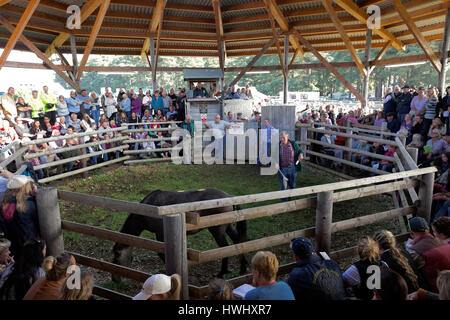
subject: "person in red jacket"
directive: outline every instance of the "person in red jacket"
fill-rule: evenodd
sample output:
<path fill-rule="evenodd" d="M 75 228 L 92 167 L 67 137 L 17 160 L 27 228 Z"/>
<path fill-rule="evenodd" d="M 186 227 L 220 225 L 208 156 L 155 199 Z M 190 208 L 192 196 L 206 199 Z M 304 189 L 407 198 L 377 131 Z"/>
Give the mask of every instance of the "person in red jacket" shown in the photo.
<path fill-rule="evenodd" d="M 412 217 L 408 222 L 410 233 L 412 240 L 408 241 L 406 246 L 408 251 L 412 254 L 417 265 L 421 270 L 432 290 L 432 291 L 437 292 L 436 281 L 437 276 L 440 271 L 450 269 L 450 244 L 444 244 L 430 234 L 428 225 L 425 219 L 418 217 Z"/>

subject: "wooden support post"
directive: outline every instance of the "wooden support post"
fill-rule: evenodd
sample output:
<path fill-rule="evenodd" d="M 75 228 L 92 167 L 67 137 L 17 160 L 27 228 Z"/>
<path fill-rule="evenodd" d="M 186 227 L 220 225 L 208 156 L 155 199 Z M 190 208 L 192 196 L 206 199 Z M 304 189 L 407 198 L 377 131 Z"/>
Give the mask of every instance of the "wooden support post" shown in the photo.
<path fill-rule="evenodd" d="M 288 92 L 289 88 L 288 83 L 288 66 L 289 60 L 288 62 L 289 52 L 289 36 L 285 36 L 284 43 L 284 64 L 285 72 L 283 73 L 284 77 L 283 90 L 283 104 L 287 104 L 288 102 Z"/>
<path fill-rule="evenodd" d="M 372 39 L 372 30 L 368 27 L 366 34 L 366 41 L 365 56 L 364 61 L 365 75 L 363 81 L 363 95 L 364 99 L 366 102 L 366 107 L 369 100 L 369 94 L 370 72 L 370 55 Z"/>
<path fill-rule="evenodd" d="M 333 192 L 332 191 L 328 192 L 322 192 L 317 194 L 316 224 L 315 234 L 316 244 L 316 251 L 321 251 L 330 252 L 331 244 L 331 228 L 332 222 L 333 200 Z"/>
<path fill-rule="evenodd" d="M 153 94 L 158 88 L 157 89 L 156 75 L 156 66 L 155 47 L 154 38 L 150 38 L 150 54 L 151 58 L 152 74 L 152 82 Z"/>
<path fill-rule="evenodd" d="M 419 194 L 418 194 L 420 201 L 419 207 L 417 211 L 417 215 L 425 219 L 429 223 L 430 223 L 432 203 L 433 190 L 434 186 L 434 173 L 429 173 L 421 176 L 421 182 L 419 188 Z"/>
<path fill-rule="evenodd" d="M 352 148 L 353 143 L 353 139 L 350 137 L 346 137 L 345 142 L 345 146 L 348 148 Z M 348 151 L 344 152 L 344 156 L 345 160 L 350 161 L 351 161 L 351 152 L 346 152 Z M 349 166 L 345 166 L 345 173 L 348 174 L 351 168 Z M 349 127 L 350 127 L 350 122 L 347 120 L 346 119 L 344 126 Z M 353 134 L 353 130 L 349 129 L 346 129 L 346 133 L 349 134 Z"/>
<path fill-rule="evenodd" d="M 441 71 L 439 75 L 439 81 L 438 88 L 441 95 L 444 96 L 445 89 L 446 87 L 445 82 L 446 84 L 447 65 L 449 49 L 450 37 L 450 8 L 448 8 L 445 23 L 445 30 L 442 43 L 441 60 L 442 67 Z"/>
<path fill-rule="evenodd" d="M 49 188 L 40 187 L 36 193 L 36 201 L 41 235 L 42 239 L 46 241 L 48 255 L 57 256 L 64 252 L 64 244 L 61 223 L 60 211 L 58 201 L 57 189 L 53 187 Z"/>
<path fill-rule="evenodd" d="M 185 213 L 178 214 L 166 215 L 163 217 L 164 231 L 165 257 L 166 275 L 171 275 L 175 273 L 179 274 L 181 278 L 181 299 L 185 300 L 189 300 L 188 283 L 188 272 L 187 249 L 186 234 Z"/>
<path fill-rule="evenodd" d="M 418 158 L 418 148 L 407 147 L 406 149 L 409 154 L 416 164 L 417 164 Z"/>
<path fill-rule="evenodd" d="M 70 35 L 70 42 L 71 50 L 73 65 L 73 75 L 77 76 L 76 75 L 78 72 L 78 62 L 77 53 L 75 36 L 74 35 Z M 76 83 L 79 83 L 77 80 Z"/>

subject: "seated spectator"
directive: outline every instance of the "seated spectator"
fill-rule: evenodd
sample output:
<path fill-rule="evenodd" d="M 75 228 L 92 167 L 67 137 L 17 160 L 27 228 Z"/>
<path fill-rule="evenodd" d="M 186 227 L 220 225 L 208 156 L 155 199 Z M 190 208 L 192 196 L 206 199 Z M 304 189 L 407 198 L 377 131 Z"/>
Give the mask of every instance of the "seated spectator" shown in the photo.
<path fill-rule="evenodd" d="M 393 114 L 392 112 L 387 114 L 387 129 L 392 133 L 397 133 L 400 129 L 401 124 L 398 120 L 394 118 L 394 112 Z"/>
<path fill-rule="evenodd" d="M 370 275 L 367 269 L 371 266 L 376 266 L 380 267 L 384 264 L 381 262 L 378 244 L 370 237 L 364 236 L 359 240 L 358 249 L 360 260 L 355 263 L 346 270 L 343 274 L 343 278 L 345 286 L 351 288 L 354 294 L 358 299 L 365 300 L 372 300 L 373 296 L 373 291 L 367 287 L 367 281 Z"/>
<path fill-rule="evenodd" d="M 433 137 L 432 134 L 434 129 L 436 129 L 440 132 L 441 136 L 445 136 L 446 132 L 446 130 L 445 126 L 442 122 L 440 118 L 436 118 L 432 120 L 432 123 L 427 134 L 428 138 L 432 138 Z"/>
<path fill-rule="evenodd" d="M 381 170 L 392 173 L 391 172 L 394 167 L 393 161 L 394 163 L 394 153 L 396 152 L 396 148 L 394 146 L 390 145 L 387 147 L 388 149 L 384 154 L 385 156 L 392 157 L 392 161 L 384 160 L 384 159 L 380 161 L 381 169 Z"/>
<path fill-rule="evenodd" d="M 7 276 L 1 275 L 0 282 L 0 300 L 22 300 L 28 291 L 34 283 L 45 276 L 45 271 L 41 268 L 46 252 L 46 245 L 44 240 L 32 239 L 25 242 L 22 252 L 17 261 L 12 264 L 12 272 Z"/>
<path fill-rule="evenodd" d="M 223 279 L 215 278 L 214 278 L 209 281 L 208 288 L 208 299 L 211 300 L 233 300 L 232 288 L 229 282 Z"/>
<path fill-rule="evenodd" d="M 443 244 L 450 244 L 450 217 L 446 216 L 448 217 L 440 217 L 432 222 L 432 230 L 436 239 L 440 240 Z"/>
<path fill-rule="evenodd" d="M 450 300 L 450 270 L 444 270 L 439 273 L 436 282 L 439 294 L 429 291 L 425 290 L 421 288 L 417 291 L 409 295 L 408 298 L 410 300 Z"/>
<path fill-rule="evenodd" d="M 40 279 L 34 283 L 25 295 L 23 300 L 59 300 L 60 296 L 61 288 L 67 278 L 71 272 L 68 272 L 70 266 L 75 266 L 76 264 L 75 258 L 70 254 L 66 252 L 57 257 L 49 256 L 44 259 L 42 267 L 45 273 L 45 277 Z"/>
<path fill-rule="evenodd" d="M 352 153 L 351 160 L 352 158 L 352 162 L 358 163 L 360 164 L 364 164 L 364 163 L 367 158 L 367 156 L 360 153 Z M 359 151 L 365 152 L 369 152 L 369 146 L 365 140 L 359 140 L 359 142 L 357 145 L 356 149 Z"/>
<path fill-rule="evenodd" d="M 446 152 L 446 143 L 442 138 L 440 131 L 438 129 L 434 129 L 432 133 L 432 138 L 427 141 L 426 146 L 424 146 L 424 151 L 422 156 L 422 160 L 421 162 L 427 161 L 428 163 L 434 159 L 438 157 L 443 153 Z"/>
<path fill-rule="evenodd" d="M 411 136 L 414 134 L 420 134 L 422 138 L 422 141 L 426 141 L 427 139 L 428 130 L 427 125 L 424 120 L 424 115 L 416 115 L 414 119 L 413 126 L 411 130 Z"/>
<path fill-rule="evenodd" d="M 149 141 L 147 142 L 143 142 L 142 145 L 142 150 L 147 152 L 144 152 L 138 155 L 142 158 L 153 157 L 157 157 L 155 153 L 153 152 L 148 152 L 156 149 L 155 144 L 153 141 Z M 150 140 L 151 138 L 150 134 L 146 134 L 145 137 L 146 140 Z"/>
<path fill-rule="evenodd" d="M 74 288 L 69 287 L 68 282 L 69 278 L 66 279 L 61 287 L 61 292 L 59 298 L 61 300 L 93 300 L 92 292 L 94 285 L 94 278 L 92 273 L 87 271 L 82 271 L 80 275 L 80 287 L 78 288 L 74 287 Z"/>
<path fill-rule="evenodd" d="M 172 276 L 168 276 L 163 274 L 155 274 L 150 277 L 146 280 L 140 293 L 133 297 L 133 300 L 180 300 L 181 280 L 180 276 L 177 274 L 173 274 Z"/>
<path fill-rule="evenodd" d="M 40 238 L 39 224 L 34 194 L 36 187 L 31 184 L 32 180 L 29 176 L 17 175 L 10 178 L 7 184 L 8 189 L 3 198 L 0 217 L 0 223 L 7 239 L 11 241 L 11 251 L 13 255 L 18 256 L 21 254 L 21 249 L 26 241 L 30 239 Z"/>
<path fill-rule="evenodd" d="M 293 251 L 296 263 L 294 268 L 286 281 L 292 290 L 296 300 L 302 301 L 321 300 L 319 301 L 334 300 L 343 300 L 345 297 L 345 293 L 341 270 L 338 264 L 331 260 L 325 259 L 314 253 L 314 247 L 308 238 L 304 237 L 299 237 L 292 240 L 290 246 Z"/>
<path fill-rule="evenodd" d="M 76 132 L 81 132 L 81 121 L 82 120 L 78 119 L 78 115 L 76 113 L 72 113 L 70 116 L 70 118 L 67 124 L 67 126 L 71 126 Z"/>
<path fill-rule="evenodd" d="M 177 111 L 175 111 L 173 105 L 171 105 L 169 106 L 169 110 L 166 114 L 166 117 L 168 121 L 176 121 L 177 119 Z"/>
<path fill-rule="evenodd" d="M 381 261 L 385 262 L 389 268 L 396 272 L 403 277 L 406 282 L 407 286 L 408 294 L 418 290 L 419 286 L 419 278 L 415 269 L 414 263 L 411 257 L 406 253 L 402 253 L 396 246 L 396 240 L 394 236 L 389 230 L 383 230 L 378 232 L 374 234 L 374 239 L 378 244 L 381 256 Z"/>
<path fill-rule="evenodd" d="M 374 122 L 374 126 L 382 127 L 384 125 L 382 124 L 386 122 L 386 121 L 384 113 L 381 111 L 380 110 L 377 114 L 377 116 Z"/>
<path fill-rule="evenodd" d="M 9 266 L 14 264 L 14 260 L 9 249 L 11 245 L 11 243 L 8 239 L 4 238 L 0 238 L 0 287 L 1 289 L 3 283 L 2 280 L 5 276 L 4 275 L 5 272 L 10 273 L 8 271 L 8 266 Z"/>
<path fill-rule="evenodd" d="M 16 104 L 17 110 L 18 118 L 31 119 L 32 117 L 31 113 L 33 108 L 29 104 L 25 102 L 23 97 L 19 97 Z"/>
<path fill-rule="evenodd" d="M 408 135 L 408 137 L 412 129 L 414 123 L 413 122 L 410 114 L 406 114 L 404 117 L 404 119 L 401 124 L 400 130 L 403 130 L 407 132 Z"/>
<path fill-rule="evenodd" d="M 246 300 L 296 300 L 289 285 L 283 281 L 277 282 L 276 277 L 279 265 L 276 257 L 272 252 L 266 251 L 258 251 L 252 259 L 253 284 L 256 288 L 249 291 L 244 298 Z"/>
<path fill-rule="evenodd" d="M 404 278 L 400 274 L 395 271 L 391 269 L 386 267 L 382 267 L 380 277 L 380 288 L 375 290 L 375 295 L 374 299 L 377 300 L 396 301 L 400 301 L 407 300 L 408 294 L 408 288 Z"/>

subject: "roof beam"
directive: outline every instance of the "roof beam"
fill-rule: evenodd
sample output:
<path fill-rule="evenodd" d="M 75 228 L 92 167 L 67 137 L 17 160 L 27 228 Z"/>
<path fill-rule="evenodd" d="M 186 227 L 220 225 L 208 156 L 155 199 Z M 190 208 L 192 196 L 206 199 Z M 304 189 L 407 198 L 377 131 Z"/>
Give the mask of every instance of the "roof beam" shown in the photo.
<path fill-rule="evenodd" d="M 41 51 L 30 41 L 23 35 L 21 34 L 19 39 L 28 49 L 36 54 L 40 59 L 60 76 L 64 80 L 75 89 L 78 91 L 81 91 L 79 85 L 73 81 L 57 66 L 51 62 L 45 54 Z M 14 28 L 4 17 L 0 15 L 0 23 L 11 32 L 13 32 Z"/>
<path fill-rule="evenodd" d="M 293 29 L 294 34 L 305 47 L 309 49 L 311 53 L 312 53 L 326 66 L 328 70 L 334 74 L 350 91 L 350 92 L 354 94 L 357 99 L 360 100 L 361 104 L 365 106 L 366 102 L 364 98 L 337 70 L 334 66 L 329 63 L 299 32 L 297 30 Z"/>
<path fill-rule="evenodd" d="M 287 74 L 285 66 L 283 57 L 281 51 L 281 47 L 279 41 L 278 32 L 276 29 L 274 18 L 271 13 L 271 11 L 268 11 L 268 16 L 271 24 L 273 35 L 274 40 L 275 38 L 275 42 L 279 59 L 283 74 L 284 79 L 287 79 Z"/>
<path fill-rule="evenodd" d="M 216 31 L 217 39 L 217 46 L 219 54 L 219 65 L 223 73 L 224 67 L 224 56 L 225 56 L 223 39 L 224 37 L 223 25 L 221 9 L 219 0 L 212 0 L 212 4 L 214 12 L 215 18 Z"/>
<path fill-rule="evenodd" d="M 97 36 L 110 3 L 110 0 L 103 0 L 96 18 L 94 26 L 91 31 L 91 35 L 90 36 L 87 44 L 84 51 L 83 57 L 78 67 L 78 71 L 76 77 L 77 81 L 79 81 L 81 77 L 83 72 L 83 68 L 84 68 L 86 64 L 90 54 L 94 46 Z"/>
<path fill-rule="evenodd" d="M 0 0 L 0 6 L 2 6 L 10 2 L 12 0 Z"/>
<path fill-rule="evenodd" d="M 332 5 L 331 0 L 321 0 L 322 3 L 329 16 L 333 22 L 341 37 L 350 54 L 355 62 L 363 77 L 367 75 L 367 72 L 362 61 L 354 47 L 342 24 L 339 19 L 335 10 Z"/>
<path fill-rule="evenodd" d="M 227 86 L 225 87 L 233 87 L 245 74 L 248 70 L 252 68 L 252 67 L 258 60 L 269 48 L 275 41 L 275 38 L 273 38 L 266 43 L 266 44 L 261 50 L 248 64 L 231 83 Z"/>
<path fill-rule="evenodd" d="M 375 67 L 375 64 L 382 59 L 382 58 L 390 47 L 391 45 L 390 41 L 387 41 L 385 45 L 379 52 L 373 61 L 372 60 L 373 65 L 370 67 L 369 68 L 369 74 L 370 72 L 371 74 Z"/>
<path fill-rule="evenodd" d="M 80 23 L 82 24 L 97 8 L 102 2 L 102 0 L 88 0 L 81 9 L 80 12 Z M 65 32 L 58 35 L 52 43 L 47 49 L 45 53 L 47 57 L 50 57 L 55 51 L 55 47 L 59 47 L 69 38 L 70 34 Z"/>
<path fill-rule="evenodd" d="M 8 41 L 6 45 L 0 58 L 0 69 L 2 68 L 6 61 L 11 51 L 12 51 L 26 26 L 31 17 L 39 4 L 40 0 L 33 0 L 29 2 L 29 3 L 18 23 L 12 32 L 11 36 Z"/>
<path fill-rule="evenodd" d="M 149 32 L 154 33 L 157 31 L 158 27 L 162 21 L 164 12 L 164 9 L 167 3 L 167 0 L 157 0 L 157 2 L 155 8 L 154 7 L 152 18 L 149 25 L 148 30 Z M 141 57 L 143 60 L 146 59 L 146 52 L 147 54 L 150 48 L 150 38 L 147 38 L 144 42 L 143 49 L 142 47 L 141 53 Z M 162 27 L 162 22 L 161 25 Z"/>
<path fill-rule="evenodd" d="M 431 63 L 438 73 L 440 73 L 442 69 L 442 65 L 438 57 L 434 53 L 427 42 L 425 38 L 419 29 L 411 18 L 406 9 L 400 0 L 392 0 L 392 2 L 395 7 L 410 31 L 412 32 L 415 38 L 429 59 Z"/>
<path fill-rule="evenodd" d="M 333 0 L 337 4 L 358 20 L 364 24 L 366 24 L 369 17 L 368 14 L 351 0 Z M 394 37 L 391 33 L 387 31 L 382 27 L 379 29 L 375 28 L 373 31 L 388 41 L 392 41 L 392 45 L 398 50 L 403 51 L 404 47 L 403 43 Z"/>
<path fill-rule="evenodd" d="M 276 0 L 264 0 L 267 9 L 278 23 L 280 27 L 283 31 L 288 32 L 289 30 L 289 25 L 287 20 L 284 16 L 279 7 L 275 1 Z M 294 35 L 289 35 L 289 38 L 292 45 L 296 50 L 299 50 L 300 56 L 303 56 L 303 50 L 300 44 Z"/>

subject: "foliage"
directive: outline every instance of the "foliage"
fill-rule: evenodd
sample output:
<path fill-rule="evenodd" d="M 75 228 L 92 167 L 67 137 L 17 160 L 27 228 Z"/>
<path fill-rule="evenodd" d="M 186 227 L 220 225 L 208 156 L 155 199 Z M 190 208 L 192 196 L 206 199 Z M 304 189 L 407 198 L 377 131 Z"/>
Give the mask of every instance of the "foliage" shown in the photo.
<path fill-rule="evenodd" d="M 404 67 L 390 68 L 383 66 L 377 66 L 371 75 L 370 92 L 375 92 L 378 87 L 408 84 L 421 85 L 436 85 L 438 76 L 431 64 L 428 62 L 424 64 Z M 289 91 L 319 91 L 321 95 L 327 96 L 339 92 L 348 95 L 349 91 L 330 71 L 325 69 L 310 69 L 290 70 L 289 75 Z M 107 86 L 116 89 L 122 87 L 152 89 L 151 72 L 141 72 L 133 74 L 104 74 L 96 72 L 84 72 L 80 82 L 80 87 L 99 92 L 101 88 Z M 283 87 L 283 78 L 281 70 L 268 73 L 254 74 L 246 74 L 237 85 L 243 86 L 248 83 L 264 94 L 275 96 L 281 92 Z M 179 67 L 203 67 L 218 68 L 218 59 L 207 57 L 159 57 L 158 66 Z M 106 66 L 146 66 L 147 62 L 142 60 L 138 57 L 132 56 L 109 57 L 103 56 L 93 56 L 89 61 L 89 65 Z M 185 87 L 182 72 L 157 72 L 157 84 L 168 89 L 172 88 Z M 357 89 L 361 91 L 362 83 L 362 77 L 357 68 L 341 68 L 337 70 Z M 391 47 L 382 59 L 423 54 L 422 49 L 417 45 L 409 45 L 402 53 Z M 330 62 L 348 62 L 353 60 L 348 51 L 337 51 L 321 53 Z M 253 57 L 231 57 L 226 59 L 226 67 L 244 66 L 248 64 Z M 267 55 L 260 58 L 257 62 L 256 66 L 280 65 L 278 55 Z M 320 62 L 311 53 L 307 53 L 302 57 L 296 59 L 295 63 L 309 64 Z M 236 77 L 238 73 L 225 73 L 225 84 L 229 83 Z M 434 41 L 430 43 L 434 51 L 439 51 L 441 41 Z M 59 76 L 55 75 L 55 79 L 66 88 L 71 89 Z M 381 49 L 371 49 L 371 60 L 375 57 Z M 360 49 L 359 54 L 363 60 L 364 51 Z"/>

